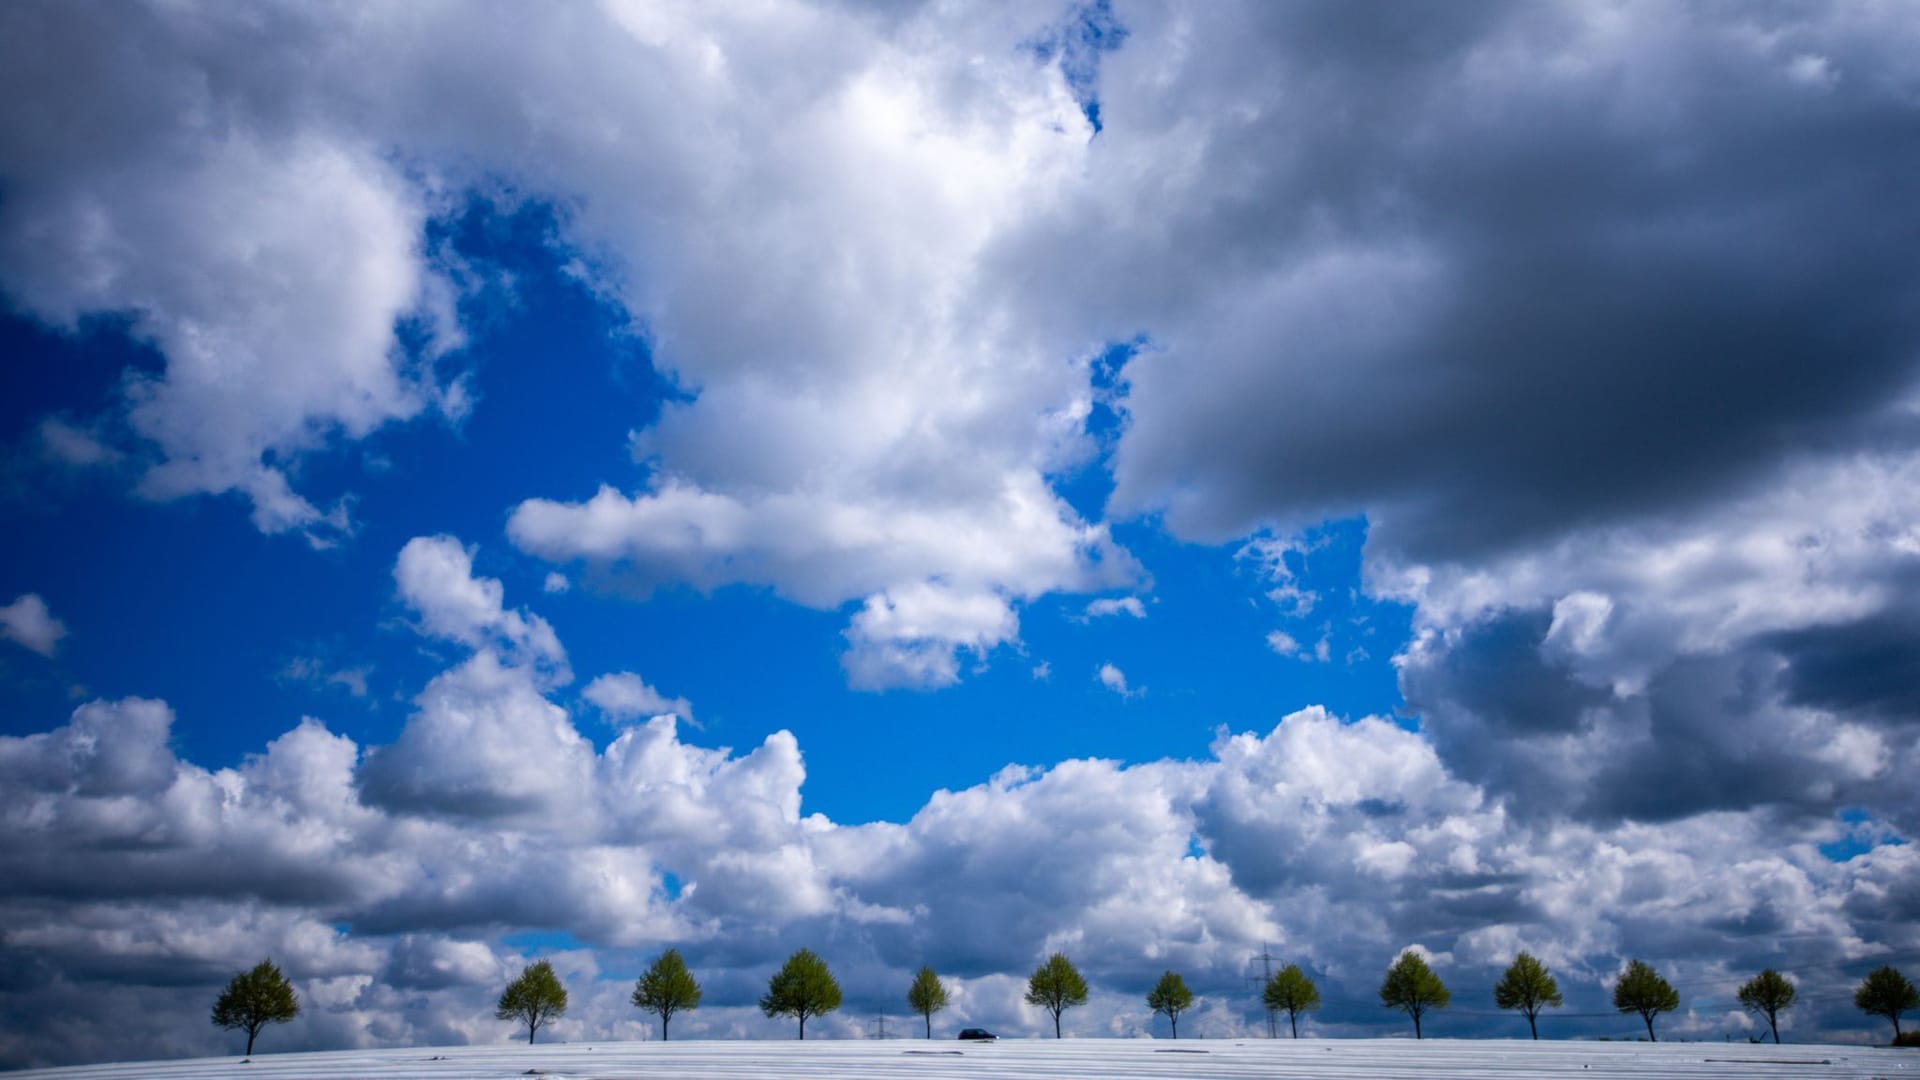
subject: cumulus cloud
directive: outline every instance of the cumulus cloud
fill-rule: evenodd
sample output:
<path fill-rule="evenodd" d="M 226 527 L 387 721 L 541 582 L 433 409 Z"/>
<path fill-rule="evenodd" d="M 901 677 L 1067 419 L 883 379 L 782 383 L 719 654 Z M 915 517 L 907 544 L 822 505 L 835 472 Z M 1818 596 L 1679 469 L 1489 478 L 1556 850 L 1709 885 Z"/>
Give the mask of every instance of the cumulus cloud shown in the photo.
<path fill-rule="evenodd" d="M 1086 619 L 1091 619 L 1124 614 L 1140 620 L 1146 617 L 1145 607 L 1136 595 L 1116 598 L 1099 598 L 1088 603 L 1083 614 Z"/>
<path fill-rule="evenodd" d="M 53 616 L 45 602 L 38 594 L 28 593 L 17 597 L 14 601 L 0 609 L 0 636 L 46 657 L 52 657 L 61 641 L 68 632 L 63 622 Z"/>
<path fill-rule="evenodd" d="M 1312 662 L 1328 662 L 1331 654 L 1331 636 L 1324 635 L 1311 647 L 1304 645 L 1292 635 L 1282 630 L 1273 630 L 1266 635 L 1265 642 L 1271 651 L 1288 658 Z"/>
<path fill-rule="evenodd" d="M 471 552 L 451 536 L 415 537 L 402 548 L 393 571 L 400 599 L 418 615 L 424 633 L 476 648 L 493 647 L 556 671 L 566 681 L 566 655 L 550 625 L 540 616 L 504 607 L 504 588 L 498 579 L 474 576 Z"/>
<path fill-rule="evenodd" d="M 687 721 L 692 721 L 692 708 L 686 697 L 669 698 L 648 684 L 639 676 L 630 672 L 620 672 L 598 676 L 583 689 L 582 696 L 612 719 L 623 720 L 671 714 Z"/>
<path fill-rule="evenodd" d="M 1157 181 L 1075 204 L 1059 230 L 1092 243 L 1090 263 L 1143 258 L 1193 269 L 1192 275 L 1095 275 L 1098 287 L 1137 280 L 1107 302 L 1135 312 L 1158 344 L 1126 367 L 1128 425 L 1118 449 L 1116 507 L 1164 507 L 1182 533 L 1223 540 L 1269 523 L 1287 531 L 1360 510 L 1374 523 L 1372 542 L 1422 560 L 1472 556 L 1616 515 L 1656 512 L 1771 476 L 1797 453 L 1877 445 L 1897 431 L 1915 380 L 1912 270 L 1884 229 L 1916 212 L 1885 179 L 1877 134 L 1900 111 L 1913 28 L 1869 13 L 1831 9 L 1681 26 L 1632 9 L 1436 8 L 1408 26 L 1348 13 L 1248 6 L 1201 21 L 1143 9 L 1130 19 L 1130 42 L 1103 65 L 1100 167 L 1152 169 Z M 1817 94 L 1783 70 L 1812 53 L 1852 73 Z M 1684 163 L 1654 166 L 1676 144 L 1690 147 Z M 1130 225 L 1152 218 L 1152 244 Z M 1151 47 L 1187 34 L 1185 50 Z M 1163 153 L 1176 130 L 1186 154 Z M 1835 152 L 1807 156 L 1809 139 Z"/>
<path fill-rule="evenodd" d="M 858 689 L 931 688 L 951 685 L 959 679 L 959 653 L 964 650 L 980 658 L 997 645 L 1013 640 L 1018 634 L 1018 618 L 1005 598 L 987 593 L 960 591 L 927 582 L 869 597 L 854 617 L 845 635 L 851 646 L 842 659 L 851 686 Z"/>
<path fill-rule="evenodd" d="M 285 465 L 339 437 L 354 438 L 432 407 L 442 390 L 429 365 L 400 346 L 395 323 L 416 315 L 438 329 L 432 353 L 457 340 L 443 297 L 448 287 L 421 250 L 429 200 L 373 138 L 299 122 L 308 111 L 270 87 L 271 54 L 312 29 L 299 17 L 229 22 L 188 7 L 120 13 L 29 5 L 7 13 L 7 96 L 39 100 L 44 110 L 0 109 L 8 200 L 0 219 L 0 284 L 26 313 L 69 330 L 94 313 L 128 314 L 131 332 L 166 358 L 161 372 L 129 372 L 124 402 L 128 424 L 156 450 L 139 487 L 152 498 L 235 491 L 251 501 L 254 523 L 269 533 L 299 528 L 322 538 L 346 526 L 340 509 L 324 510 L 292 489 Z M 99 47 L 112 40 L 152 44 L 125 50 Z"/>
<path fill-rule="evenodd" d="M 1054 11 L 955 14 L 932 6 L 888 16 L 784 2 L 754 18 L 612 5 L 545 19 L 503 10 L 481 20 L 443 5 L 351 17 L 325 10 L 252 19 L 207 6 L 144 8 L 125 19 L 32 6 L 9 13 L 9 99 L 56 102 L 57 115 L 19 107 L 0 116 L 10 198 L 0 221 L 0 286 L 31 316 L 67 328 L 96 313 L 130 313 L 129 332 L 161 352 L 165 370 L 132 374 L 124 403 L 129 425 L 154 451 L 140 489 L 155 498 L 236 491 L 251 501 L 259 528 L 332 539 L 352 523 L 298 490 L 289 469 L 305 456 L 432 411 L 456 418 L 468 405 L 460 379 L 439 364 L 459 344 L 457 268 L 426 242 L 426 226 L 479 189 L 563 205 L 562 235 L 594 289 L 629 312 L 660 371 L 688 392 L 633 438 L 648 479 L 633 487 L 527 499 L 510 521 L 514 542 L 544 558 L 611 568 L 630 583 L 763 584 L 800 603 L 832 608 L 934 587 L 986 600 L 1125 586 L 1139 575 L 1129 556 L 1050 488 L 1049 474 L 1090 457 L 1088 360 L 1112 329 L 1094 324 L 1039 333 L 999 296 L 993 249 L 1038 213 L 1071 200 L 1088 164 L 1093 61 L 1083 50 L 1022 47 L 1057 29 Z M 854 648 L 848 671 L 871 686 L 937 684 L 979 637 Z M 425 41 L 453 42 L 485 64 L 451 68 Z"/>
<path fill-rule="evenodd" d="M 1102 686 L 1123 698 L 1132 698 L 1144 695 L 1146 691 L 1145 687 L 1131 688 L 1123 671 L 1112 663 L 1103 663 L 1096 669 L 1095 678 Z"/>
<path fill-rule="evenodd" d="M 797 944 L 821 945 L 857 998 L 932 963 L 957 985 L 955 1020 L 1023 1032 L 1043 1023 L 1018 1003 L 1020 976 L 1051 949 L 1069 950 L 1097 988 L 1082 1029 L 1123 1033 L 1143 1021 L 1133 988 L 1171 966 L 1220 1003 L 1214 1034 L 1237 1034 L 1262 1018 L 1243 990 L 1248 958 L 1263 942 L 1314 971 L 1331 997 L 1364 999 L 1395 949 L 1417 942 L 1457 988 L 1488 985 L 1519 947 L 1553 964 L 1571 1001 L 1603 1012 L 1604 981 L 1627 955 L 1651 956 L 1691 987 L 1730 986 L 1762 963 L 1794 972 L 1809 993 L 1808 1029 L 1849 1031 L 1853 1010 L 1813 1004 L 1843 992 L 1856 967 L 1915 952 L 1911 847 L 1883 841 L 1844 863 L 1818 853 L 1835 831 L 1724 811 L 1661 823 L 1527 823 L 1449 767 L 1426 736 L 1374 717 L 1349 722 L 1315 708 L 1288 716 L 1269 732 L 1222 733 L 1198 762 L 1065 761 L 1046 768 L 1012 766 L 965 790 L 936 792 L 906 823 L 841 824 L 802 812 L 799 744 L 782 731 L 744 755 L 687 744 L 668 715 L 631 726 L 597 753 L 531 683 L 484 652 L 435 679 L 398 743 L 367 749 L 309 719 L 233 769 L 203 770 L 170 750 L 171 710 L 155 700 L 92 701 L 51 733 L 0 739 L 0 781 L 10 790 L 0 851 L 10 979 L 0 990 L 12 1016 L 66 1008 L 59 1034 L 9 1044 L 10 1063 L 220 1050 L 202 1001 L 233 971 L 270 953 L 296 978 L 310 1013 L 282 1037 L 288 1047 L 395 1045 L 511 1038 L 487 1018 L 500 979 L 530 957 L 515 932 L 560 935 L 556 949 L 579 1001 L 567 1038 L 637 1037 L 625 978 L 605 975 L 675 943 L 707 982 L 709 999 L 688 1030 L 735 1037 L 769 1032 L 752 1005 L 770 966 Z M 1378 1009 L 1321 1015 L 1320 1031 L 1372 1030 Z M 107 989 L 143 1017 L 137 1024 L 77 1003 Z"/>

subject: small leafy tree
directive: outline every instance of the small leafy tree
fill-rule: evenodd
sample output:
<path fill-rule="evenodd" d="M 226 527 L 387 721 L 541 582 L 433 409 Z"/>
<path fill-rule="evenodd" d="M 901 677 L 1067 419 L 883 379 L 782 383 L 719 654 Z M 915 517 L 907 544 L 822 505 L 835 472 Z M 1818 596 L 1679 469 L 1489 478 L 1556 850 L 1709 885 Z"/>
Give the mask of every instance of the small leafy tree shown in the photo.
<path fill-rule="evenodd" d="M 1555 980 L 1546 967 L 1529 953 L 1522 951 L 1506 971 L 1494 990 L 1496 1006 L 1502 1009 L 1521 1011 L 1528 1019 L 1533 1039 L 1537 1040 L 1537 1016 L 1544 1007 L 1561 1007 L 1564 1002 Z"/>
<path fill-rule="evenodd" d="M 538 1028 L 565 1014 L 568 1006 L 568 994 L 548 960 L 543 960 L 523 968 L 522 973 L 507 986 L 497 1003 L 496 1019 L 516 1021 L 527 1026 L 529 1045 L 534 1042 Z"/>
<path fill-rule="evenodd" d="M 838 1009 L 842 1002 L 841 990 L 824 961 L 810 950 L 801 947 L 793 953 L 782 968 L 771 977 L 768 993 L 759 1000 L 762 1012 L 769 1017 L 792 1016 L 798 1020 L 798 1037 L 804 1041 L 806 1020 Z"/>
<path fill-rule="evenodd" d="M 1180 1014 L 1192 1006 L 1194 997 L 1179 974 L 1167 970 L 1148 996 L 1146 1001 L 1154 1013 L 1168 1015 L 1171 1024 L 1173 1037 L 1177 1039 L 1177 1024 Z"/>
<path fill-rule="evenodd" d="M 947 994 L 937 974 L 931 966 L 923 966 L 916 976 L 907 993 L 907 1001 L 914 1012 L 923 1015 L 926 1025 L 926 1038 L 931 1039 L 931 1017 L 933 1013 L 945 1009 L 949 1003 Z"/>
<path fill-rule="evenodd" d="M 1892 966 L 1882 966 L 1869 974 L 1855 991 L 1854 1000 L 1857 1008 L 1870 1015 L 1886 1017 L 1892 1022 L 1896 1041 L 1901 1038 L 1900 1017 L 1904 1011 L 1920 1008 L 1920 994 L 1912 983 Z"/>
<path fill-rule="evenodd" d="M 1055 952 L 1031 974 L 1024 1000 L 1028 1004 L 1042 1007 L 1051 1013 L 1055 1022 L 1057 1038 L 1061 1037 L 1061 1015 L 1066 1008 L 1085 1004 L 1088 999 L 1088 986 L 1084 979 L 1064 954 Z"/>
<path fill-rule="evenodd" d="M 1410 949 L 1404 951 L 1390 968 L 1379 990 L 1382 1007 L 1401 1009 L 1413 1019 L 1417 1039 L 1422 1038 L 1421 1017 L 1428 1011 L 1447 1007 L 1450 1002 L 1450 993 L 1440 979 L 1417 952 Z"/>
<path fill-rule="evenodd" d="M 212 1024 L 224 1029 L 244 1029 L 247 1034 L 246 1056 L 251 1056 L 257 1034 L 269 1023 L 284 1023 L 293 1020 L 300 1013 L 300 1006 L 291 984 L 271 960 L 264 960 L 252 969 L 236 974 L 216 1000 L 212 1012 Z"/>
<path fill-rule="evenodd" d="M 641 1010 L 658 1015 L 662 1022 L 662 1041 L 668 1041 L 668 1025 L 675 1012 L 697 1009 L 702 997 L 702 989 L 693 977 L 676 949 L 668 949 L 639 977 L 631 997 L 632 1004 Z"/>
<path fill-rule="evenodd" d="M 1293 1037 L 1298 1039 L 1297 1018 L 1299 1013 L 1320 1009 L 1321 1001 L 1317 987 L 1298 965 L 1288 965 L 1270 979 L 1264 990 L 1264 1003 L 1269 1010 L 1284 1010 L 1288 1014 Z"/>
<path fill-rule="evenodd" d="M 1657 1014 L 1678 1009 L 1679 997 L 1674 988 L 1649 965 L 1634 958 L 1615 986 L 1613 993 L 1613 1005 L 1620 1013 L 1638 1013 L 1646 1024 L 1650 1041 L 1657 1041 L 1653 1020 Z"/>
<path fill-rule="evenodd" d="M 1797 997 L 1796 987 L 1769 967 L 1739 988 L 1737 998 L 1742 1006 L 1766 1017 L 1776 1045 L 1780 1042 L 1777 1025 L 1777 1014 L 1793 1005 Z"/>

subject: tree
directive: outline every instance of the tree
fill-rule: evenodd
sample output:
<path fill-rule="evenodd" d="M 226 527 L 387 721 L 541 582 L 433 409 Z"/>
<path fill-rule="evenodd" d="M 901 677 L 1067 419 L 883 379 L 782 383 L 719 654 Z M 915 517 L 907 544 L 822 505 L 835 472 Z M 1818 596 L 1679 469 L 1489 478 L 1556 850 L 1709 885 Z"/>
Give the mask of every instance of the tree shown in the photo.
<path fill-rule="evenodd" d="M 1634 958 L 1615 986 L 1613 993 L 1613 1005 L 1621 1013 L 1638 1013 L 1646 1024 L 1650 1040 L 1657 1042 L 1653 1021 L 1657 1014 L 1678 1009 L 1679 997 L 1674 988 L 1649 965 Z"/>
<path fill-rule="evenodd" d="M 1171 1024 L 1173 1037 L 1177 1039 L 1177 1023 L 1180 1014 L 1192 1006 L 1194 997 L 1179 974 L 1167 970 L 1147 997 L 1147 1002 L 1154 1013 L 1168 1015 Z"/>
<path fill-rule="evenodd" d="M 824 961 L 808 949 L 800 948 L 793 953 L 782 968 L 771 977 L 768 992 L 760 1001 L 762 1012 L 769 1017 L 790 1016 L 797 1018 L 799 1038 L 804 1040 L 806 1019 L 839 1009 L 842 1002 L 841 990 Z"/>
<path fill-rule="evenodd" d="M 1920 1007 L 1920 994 L 1909 980 L 1891 966 L 1884 966 L 1870 973 L 1856 990 L 1854 1000 L 1857 1008 L 1870 1015 L 1887 1017 L 1892 1022 L 1896 1041 L 1901 1035 L 1899 1018 L 1902 1012 Z"/>
<path fill-rule="evenodd" d="M 1383 1007 L 1399 1009 L 1408 1013 L 1414 1021 L 1417 1039 L 1422 1038 L 1421 1019 L 1424 1013 L 1433 1009 L 1445 1008 L 1450 1002 L 1450 994 L 1444 984 L 1417 952 L 1410 949 L 1403 952 L 1388 971 L 1379 991 Z"/>
<path fill-rule="evenodd" d="M 702 997 L 702 989 L 689 971 L 676 949 L 667 949 L 638 980 L 631 998 L 632 1004 L 644 1011 L 658 1015 L 662 1022 L 662 1041 L 668 1041 L 668 1025 L 675 1012 L 697 1009 Z"/>
<path fill-rule="evenodd" d="M 1537 1040 L 1537 1016 L 1544 1007 L 1561 1007 L 1564 1003 L 1555 980 L 1546 967 L 1529 953 L 1522 951 L 1506 971 L 1494 990 L 1496 1005 L 1502 1009 L 1522 1011 L 1528 1020 L 1533 1039 Z"/>
<path fill-rule="evenodd" d="M 907 1000 L 913 1011 L 922 1015 L 926 1023 L 926 1038 L 931 1039 L 931 1015 L 946 1008 L 949 1002 L 947 994 L 934 969 L 929 966 L 923 966 L 916 976 L 907 994 Z"/>
<path fill-rule="evenodd" d="M 1084 979 L 1064 954 L 1055 952 L 1031 974 L 1024 1000 L 1027 1004 L 1043 1007 L 1052 1014 L 1056 1028 L 1056 1038 L 1061 1037 L 1060 1017 L 1066 1008 L 1085 1004 L 1088 998 L 1088 986 Z"/>
<path fill-rule="evenodd" d="M 1795 986 L 1769 967 L 1739 988 L 1736 995 L 1739 1001 L 1746 1009 L 1765 1015 L 1777 1046 L 1780 1041 L 1777 1025 L 1777 1014 L 1792 1006 L 1796 1002 L 1797 992 Z"/>
<path fill-rule="evenodd" d="M 534 1042 L 538 1028 L 565 1014 L 568 1006 L 568 995 L 549 961 L 543 960 L 526 967 L 503 991 L 496 1008 L 496 1019 L 513 1020 L 528 1026 L 529 1045 Z"/>
<path fill-rule="evenodd" d="M 1264 989 L 1264 1003 L 1269 1010 L 1283 1010 L 1288 1013 L 1293 1037 L 1298 1039 L 1297 1014 L 1320 1009 L 1321 1001 L 1317 987 L 1298 965 L 1288 965 L 1270 979 Z"/>
<path fill-rule="evenodd" d="M 269 1023 L 284 1023 L 293 1020 L 300 1013 L 300 1006 L 291 984 L 271 960 L 264 960 L 253 968 L 235 975 L 218 997 L 213 1007 L 211 1019 L 213 1024 L 224 1029 L 244 1029 L 247 1033 L 246 1056 L 251 1056 L 257 1034 Z"/>

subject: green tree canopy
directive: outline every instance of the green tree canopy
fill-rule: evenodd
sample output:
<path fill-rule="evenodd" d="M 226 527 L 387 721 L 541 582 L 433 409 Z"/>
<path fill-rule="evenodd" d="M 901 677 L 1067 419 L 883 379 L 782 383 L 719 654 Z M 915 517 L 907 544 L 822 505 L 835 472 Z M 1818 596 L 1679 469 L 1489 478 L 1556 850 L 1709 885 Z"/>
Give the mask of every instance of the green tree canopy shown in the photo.
<path fill-rule="evenodd" d="M 236 974 L 217 998 L 212 1010 L 212 1024 L 224 1029 L 244 1029 L 247 1034 L 246 1056 L 251 1056 L 257 1034 L 267 1023 L 284 1023 L 293 1020 L 300 1013 L 300 1006 L 291 984 L 271 960 L 264 960 L 252 969 Z"/>
<path fill-rule="evenodd" d="M 762 1012 L 769 1017 L 792 1016 L 798 1019 L 800 1039 L 804 1040 L 806 1020 L 838 1009 L 842 1002 L 841 990 L 824 961 L 810 950 L 801 947 L 793 953 L 782 968 L 771 977 L 768 992 L 760 1001 Z"/>
<path fill-rule="evenodd" d="M 1634 958 L 1615 986 L 1613 993 L 1613 1004 L 1617 1011 L 1624 1013 L 1637 1013 L 1642 1016 L 1648 1030 L 1650 1041 L 1657 1041 L 1653 1021 L 1657 1014 L 1678 1009 L 1679 996 L 1672 986 L 1649 965 Z"/>
<path fill-rule="evenodd" d="M 1766 1017 L 1776 1045 L 1780 1042 L 1777 1025 L 1777 1014 L 1793 1005 L 1797 997 L 1797 991 L 1793 984 L 1769 967 L 1739 988 L 1737 998 L 1742 1006 Z"/>
<path fill-rule="evenodd" d="M 1182 975 L 1167 970 L 1147 997 L 1147 1003 L 1156 1014 L 1164 1014 L 1169 1017 L 1173 1037 L 1177 1039 L 1177 1026 L 1179 1015 L 1193 1005 L 1194 996 L 1184 982 Z"/>
<path fill-rule="evenodd" d="M 1322 1002 L 1316 984 L 1295 964 L 1290 964 L 1274 975 L 1265 986 L 1263 1000 L 1269 1010 L 1283 1010 L 1288 1013 L 1293 1037 L 1298 1039 L 1297 1018 L 1299 1013 L 1318 1010 Z"/>
<path fill-rule="evenodd" d="M 1379 991 L 1382 1006 L 1406 1011 L 1414 1021 L 1417 1039 L 1422 1038 L 1421 1017 L 1430 1010 L 1444 1008 L 1450 1003 L 1450 992 L 1417 951 L 1405 950 L 1389 969 Z"/>
<path fill-rule="evenodd" d="M 1043 1007 L 1052 1014 L 1056 1028 L 1056 1039 L 1061 1036 L 1061 1015 L 1066 1008 L 1085 1004 L 1088 998 L 1088 986 L 1084 979 L 1064 954 L 1055 952 L 1031 974 L 1024 1000 L 1027 1004 Z"/>
<path fill-rule="evenodd" d="M 1905 1011 L 1920 1008 L 1920 993 L 1907 978 L 1892 966 L 1883 966 L 1870 973 L 1855 991 L 1854 1000 L 1857 1008 L 1870 1015 L 1886 1017 L 1892 1022 L 1896 1041 L 1901 1035 L 1899 1016 Z"/>
<path fill-rule="evenodd" d="M 662 1041 L 668 1041 L 668 1025 L 675 1012 L 697 1009 L 702 997 L 701 987 L 693 977 L 676 949 L 668 949 L 639 977 L 631 997 L 632 1004 L 641 1010 L 658 1015 L 662 1022 Z"/>
<path fill-rule="evenodd" d="M 948 995 L 937 974 L 931 966 L 923 966 L 917 974 L 907 993 L 907 1000 L 913 1011 L 922 1015 L 926 1023 L 926 1038 L 931 1039 L 931 1017 L 933 1013 L 945 1009 L 948 1004 Z"/>
<path fill-rule="evenodd" d="M 503 991 L 496 1008 L 496 1019 L 514 1020 L 527 1026 L 530 1045 L 534 1042 L 538 1028 L 565 1014 L 568 1006 L 568 994 L 549 961 L 543 960 L 526 967 Z"/>
<path fill-rule="evenodd" d="M 1522 951 L 1508 968 L 1494 990 L 1496 1006 L 1502 1009 L 1521 1011 L 1528 1020 L 1533 1038 L 1537 1040 L 1537 1016 L 1544 1007 L 1561 1007 L 1564 1003 L 1556 981 L 1545 966 L 1529 953 Z"/>

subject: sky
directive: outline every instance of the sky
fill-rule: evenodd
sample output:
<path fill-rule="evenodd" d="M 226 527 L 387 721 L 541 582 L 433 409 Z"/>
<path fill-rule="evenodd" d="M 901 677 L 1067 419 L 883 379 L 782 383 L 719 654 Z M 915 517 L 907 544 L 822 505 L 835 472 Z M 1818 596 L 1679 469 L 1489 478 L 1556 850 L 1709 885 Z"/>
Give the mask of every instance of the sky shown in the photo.
<path fill-rule="evenodd" d="M 820 952 L 847 993 L 815 1036 L 862 1037 L 930 963 L 953 995 L 937 1025 L 1039 1035 L 1049 1019 L 1020 1001 L 1027 973 L 1063 950 L 1094 987 L 1063 1024 L 1075 1037 L 1169 1034 L 1143 999 L 1165 969 L 1201 995 L 1186 1035 L 1265 1033 L 1256 987 L 1265 963 L 1300 963 L 1322 986 L 1316 1036 L 1401 1034 L 1374 989 L 1399 952 L 1418 948 L 1455 990 L 1430 1035 L 1519 1036 L 1490 987 L 1523 948 L 1553 968 L 1568 1004 L 1541 1021 L 1548 1037 L 1632 1036 L 1608 989 L 1630 958 L 1652 962 L 1682 993 L 1663 1034 L 1720 1041 L 1759 1033 L 1733 989 L 1765 966 L 1797 981 L 1788 1040 L 1882 1039 L 1849 991 L 1881 963 L 1920 974 L 1920 351 L 1920 25 L 1897 5 L 910 3 L 235 4 L 23 0 L 0 6 L 0 1006 L 0 1067 L 236 1052 L 205 1015 L 225 979 L 269 955 L 295 980 L 304 1015 L 262 1036 L 267 1051 L 504 1041 L 492 1001 L 526 962 L 551 958 L 573 993 L 555 1039 L 646 1038 L 653 1025 L 626 1001 L 638 971 L 674 946 L 707 988 L 681 1037 L 785 1038 L 754 1002 L 793 948 Z"/>

